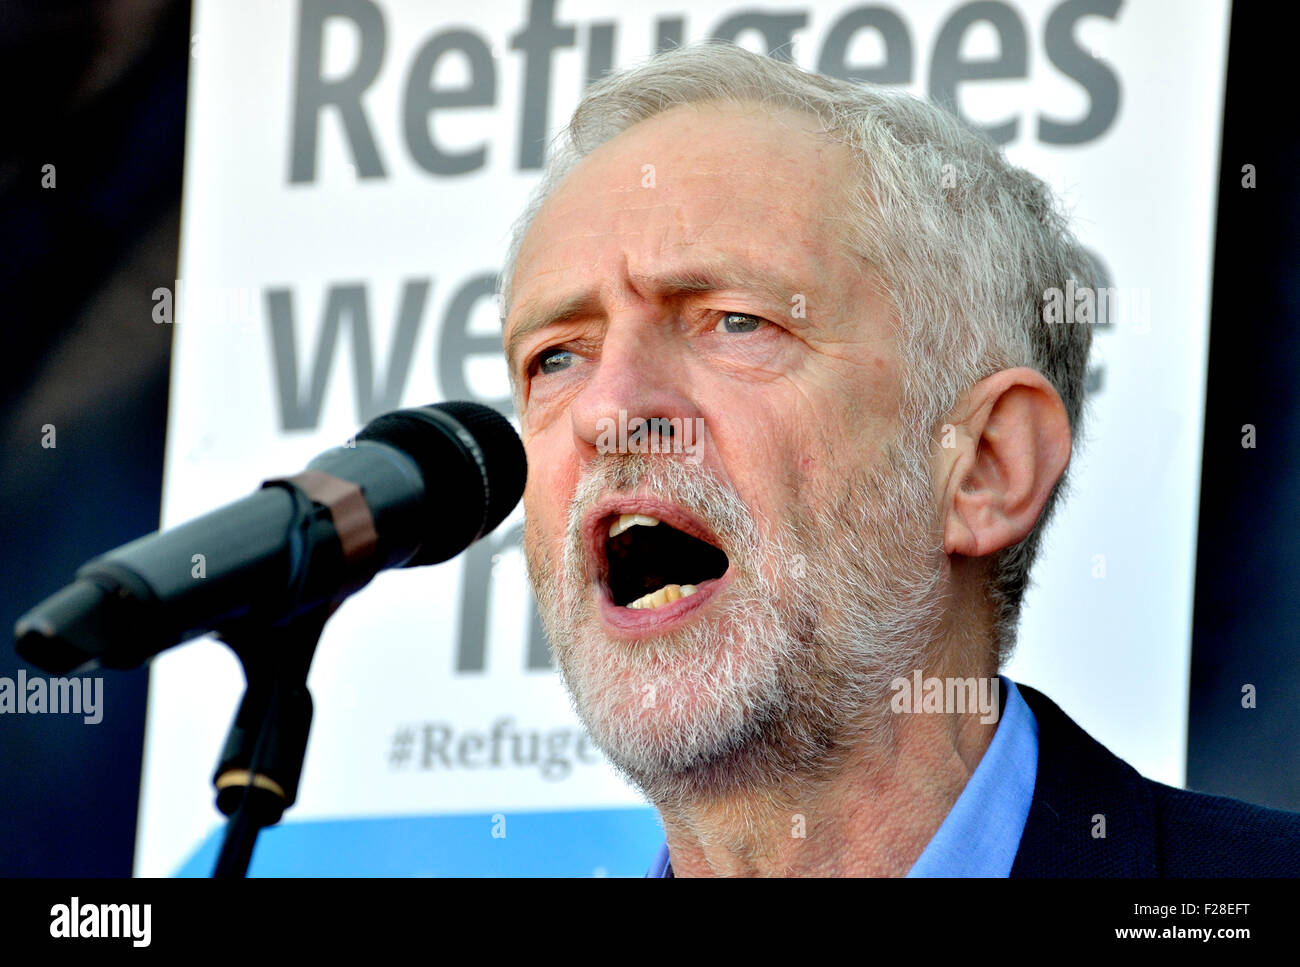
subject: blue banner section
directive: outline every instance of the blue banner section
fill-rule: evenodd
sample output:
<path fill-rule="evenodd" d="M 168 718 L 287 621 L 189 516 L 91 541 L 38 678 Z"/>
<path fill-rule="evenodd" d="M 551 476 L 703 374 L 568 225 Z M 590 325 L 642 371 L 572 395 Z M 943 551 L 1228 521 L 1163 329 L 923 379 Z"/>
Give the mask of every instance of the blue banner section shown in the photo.
<path fill-rule="evenodd" d="M 287 822 L 261 832 L 248 874 L 252 877 L 643 877 L 665 837 L 656 812 L 648 807 L 550 812 L 520 812 Z M 220 849 L 225 827 L 216 828 L 175 875 L 182 877 L 210 876 Z"/>

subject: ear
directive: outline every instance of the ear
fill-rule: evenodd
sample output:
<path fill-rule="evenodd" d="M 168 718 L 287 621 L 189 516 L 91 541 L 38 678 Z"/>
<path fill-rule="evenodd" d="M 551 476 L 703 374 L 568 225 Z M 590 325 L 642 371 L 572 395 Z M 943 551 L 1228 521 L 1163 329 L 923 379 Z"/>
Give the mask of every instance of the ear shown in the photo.
<path fill-rule="evenodd" d="M 1017 543 L 1030 533 L 1069 460 L 1072 444 L 1068 418 L 1060 396 L 1041 373 L 1024 367 L 997 372 L 974 386 L 951 415 L 951 430 L 946 426 L 937 457 L 944 463 L 937 478 L 945 483 L 940 506 L 944 513 L 944 549 L 946 553 L 980 558 Z"/>

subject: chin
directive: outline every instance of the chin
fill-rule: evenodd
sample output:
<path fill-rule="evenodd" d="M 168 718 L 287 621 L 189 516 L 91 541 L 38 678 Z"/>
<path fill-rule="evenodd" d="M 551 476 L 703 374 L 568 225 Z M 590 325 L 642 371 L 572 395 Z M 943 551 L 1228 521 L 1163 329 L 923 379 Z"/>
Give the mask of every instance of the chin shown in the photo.
<path fill-rule="evenodd" d="M 732 753 L 754 729 L 754 721 L 766 718 L 785 701 L 779 650 L 772 648 L 772 633 L 749 623 L 726 612 L 718 616 L 701 617 L 683 629 L 631 643 L 610 636 L 595 617 L 552 635 L 557 661 L 574 705 L 592 737 L 616 766 L 642 784 L 653 776 L 678 773 Z"/>

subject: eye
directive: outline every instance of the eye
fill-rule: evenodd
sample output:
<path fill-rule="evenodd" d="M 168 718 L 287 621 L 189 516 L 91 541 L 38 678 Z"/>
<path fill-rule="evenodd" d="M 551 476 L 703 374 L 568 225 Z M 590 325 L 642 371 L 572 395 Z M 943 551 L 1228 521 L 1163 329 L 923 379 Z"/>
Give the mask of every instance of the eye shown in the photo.
<path fill-rule="evenodd" d="M 536 372 L 540 375 L 546 375 L 561 371 L 571 365 L 578 358 L 570 351 L 558 347 L 545 350 L 538 354 L 535 361 Z"/>
<path fill-rule="evenodd" d="M 729 333 L 746 333 L 756 331 L 764 324 L 765 320 L 747 313 L 733 312 L 726 312 L 716 327 L 714 331 Z"/>

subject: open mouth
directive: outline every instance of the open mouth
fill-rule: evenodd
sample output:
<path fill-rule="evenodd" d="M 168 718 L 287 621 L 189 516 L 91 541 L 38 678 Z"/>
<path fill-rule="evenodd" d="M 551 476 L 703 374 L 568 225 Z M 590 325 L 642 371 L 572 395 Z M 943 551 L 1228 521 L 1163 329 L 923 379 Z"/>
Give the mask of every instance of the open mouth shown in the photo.
<path fill-rule="evenodd" d="M 635 609 L 656 609 L 697 593 L 701 584 L 722 577 L 729 568 L 729 560 L 725 552 L 702 537 L 697 537 L 657 517 L 644 513 L 623 513 L 601 518 L 598 539 L 603 538 L 605 580 L 613 602 L 620 607 Z"/>

